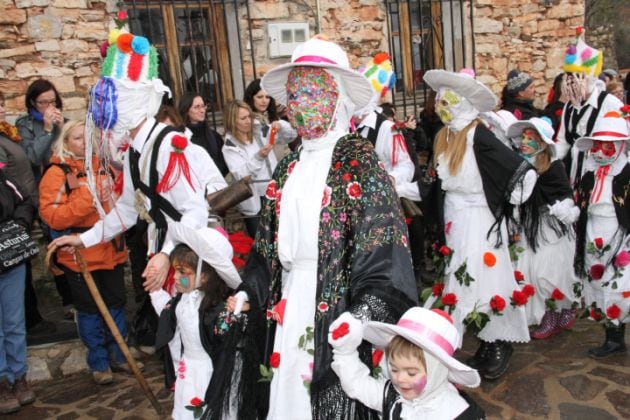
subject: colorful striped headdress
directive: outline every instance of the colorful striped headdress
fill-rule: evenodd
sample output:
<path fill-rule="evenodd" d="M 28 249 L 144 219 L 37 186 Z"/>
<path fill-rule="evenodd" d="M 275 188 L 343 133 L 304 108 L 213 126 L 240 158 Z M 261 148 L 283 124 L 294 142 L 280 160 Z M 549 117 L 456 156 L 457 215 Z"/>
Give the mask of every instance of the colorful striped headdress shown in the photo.
<path fill-rule="evenodd" d="M 147 82 L 157 78 L 158 59 L 156 49 L 149 42 L 147 38 L 129 33 L 116 28 L 111 30 L 108 37 L 109 44 L 102 67 L 101 76 L 110 77 L 114 79 L 135 82 Z"/>

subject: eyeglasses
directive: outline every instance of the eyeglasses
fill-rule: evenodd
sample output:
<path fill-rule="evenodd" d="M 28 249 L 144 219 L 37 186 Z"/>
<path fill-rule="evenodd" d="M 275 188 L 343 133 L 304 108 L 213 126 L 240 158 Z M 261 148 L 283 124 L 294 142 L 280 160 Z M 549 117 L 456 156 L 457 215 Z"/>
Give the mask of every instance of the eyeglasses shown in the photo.
<path fill-rule="evenodd" d="M 52 105 L 56 104 L 57 100 L 55 99 L 51 100 L 39 100 L 35 101 L 37 105 L 44 106 Z"/>

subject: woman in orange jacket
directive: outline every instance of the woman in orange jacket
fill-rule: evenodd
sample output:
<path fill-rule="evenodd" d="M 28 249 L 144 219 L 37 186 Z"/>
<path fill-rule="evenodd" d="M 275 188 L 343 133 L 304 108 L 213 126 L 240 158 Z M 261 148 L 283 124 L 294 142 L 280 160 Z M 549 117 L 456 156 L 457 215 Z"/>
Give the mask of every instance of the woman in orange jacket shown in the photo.
<path fill-rule="evenodd" d="M 53 146 L 53 156 L 39 186 L 41 219 L 58 233 L 78 233 L 89 229 L 100 219 L 95 203 L 97 198 L 106 213 L 112 208 L 115 200 L 112 190 L 113 178 L 109 169 L 101 166 L 97 157 L 92 155 L 92 176 L 96 184 L 97 194 L 93 195 L 88 187 L 85 165 L 84 121 L 69 121 L 64 124 L 62 133 Z M 111 367 L 129 371 L 122 354 L 105 325 L 87 288 L 74 254 L 59 249 L 57 253 L 57 262 L 68 279 L 77 313 L 77 321 L 80 337 L 88 349 L 87 360 L 95 381 L 100 384 L 110 383 L 113 379 Z M 90 272 L 122 335 L 127 335 L 124 308 L 126 299 L 123 270 L 127 255 L 123 237 L 119 236 L 108 242 L 79 251 L 84 259 Z M 109 357 L 110 351 L 114 357 L 111 363 Z"/>

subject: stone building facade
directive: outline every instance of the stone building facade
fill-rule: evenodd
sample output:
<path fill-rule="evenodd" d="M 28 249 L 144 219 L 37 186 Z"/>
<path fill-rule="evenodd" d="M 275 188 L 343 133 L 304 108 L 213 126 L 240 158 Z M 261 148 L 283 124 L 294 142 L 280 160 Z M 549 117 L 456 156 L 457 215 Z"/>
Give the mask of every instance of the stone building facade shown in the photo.
<path fill-rule="evenodd" d="M 101 61 L 99 46 L 105 38 L 118 7 L 114 0 L 0 0 L 0 89 L 6 96 L 10 120 L 24 111 L 24 94 L 29 83 L 40 76 L 51 79 L 59 89 L 64 100 L 64 112 L 69 117 L 81 117 L 86 107 L 87 91 L 97 78 Z M 454 61 L 446 64 L 456 70 L 463 65 L 475 67 L 479 78 L 499 94 L 510 68 L 518 68 L 531 74 L 535 81 L 539 106 L 543 102 L 552 79 L 561 70 L 566 45 L 575 38 L 574 26 L 584 24 L 584 0 L 475 0 L 472 4 L 467 0 L 461 0 L 462 12 L 454 21 L 461 22 L 463 40 L 453 53 Z M 229 44 L 231 73 L 235 75 L 231 85 L 224 90 L 223 99 L 241 94 L 244 84 L 273 67 L 287 61 L 287 57 L 269 58 L 268 23 L 296 21 L 308 22 L 311 37 L 318 30 L 343 45 L 349 53 L 351 65 L 357 67 L 378 51 L 391 51 L 393 27 L 390 18 L 393 3 L 397 3 L 396 10 L 402 10 L 400 4 L 407 3 L 409 8 L 422 4 L 432 8 L 460 2 L 433 0 L 395 2 L 382 0 L 307 0 L 301 1 L 275 0 L 224 1 L 226 10 L 231 6 L 240 31 L 230 24 L 225 26 L 224 43 Z M 437 16 L 429 24 L 435 29 L 441 26 L 445 39 L 452 35 L 448 27 L 448 18 L 442 15 L 442 23 Z M 185 0 L 177 2 L 163 0 L 162 3 L 189 4 Z"/>

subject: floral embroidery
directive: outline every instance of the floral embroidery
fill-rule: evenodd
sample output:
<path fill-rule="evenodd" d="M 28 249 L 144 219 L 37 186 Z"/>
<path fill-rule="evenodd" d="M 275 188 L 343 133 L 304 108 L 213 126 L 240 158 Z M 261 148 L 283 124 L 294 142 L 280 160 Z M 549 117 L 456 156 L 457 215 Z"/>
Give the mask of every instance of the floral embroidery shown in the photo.
<path fill-rule="evenodd" d="M 203 408 L 206 404 L 206 402 L 197 397 L 193 397 L 190 401 L 189 405 L 186 405 L 185 408 L 193 412 L 193 416 L 196 420 L 197 419 L 201 417 L 203 413 Z"/>
<path fill-rule="evenodd" d="M 357 182 L 350 182 L 346 188 L 346 192 L 350 198 L 354 199 L 358 199 L 361 198 L 362 190 L 360 184 Z"/>
<path fill-rule="evenodd" d="M 500 296 L 496 295 L 491 298 L 490 303 L 490 308 L 491 308 L 494 315 L 502 316 L 502 312 L 505 308 L 506 304 L 505 300 Z"/>
<path fill-rule="evenodd" d="M 326 207 L 330 204 L 332 190 L 327 184 L 324 189 L 321 205 L 322 209 Z"/>
<path fill-rule="evenodd" d="M 268 184 L 265 194 L 265 197 L 270 200 L 275 200 L 276 198 L 277 188 L 277 184 L 275 180 L 271 180 Z"/>
<path fill-rule="evenodd" d="M 226 311 L 222 311 L 217 318 L 213 330 L 215 335 L 222 336 L 226 334 L 229 330 L 231 326 L 236 320 L 232 313 Z"/>

